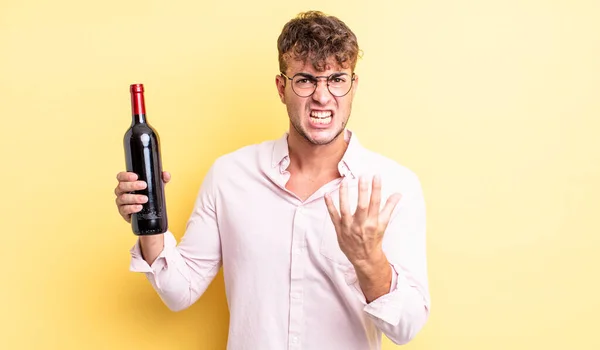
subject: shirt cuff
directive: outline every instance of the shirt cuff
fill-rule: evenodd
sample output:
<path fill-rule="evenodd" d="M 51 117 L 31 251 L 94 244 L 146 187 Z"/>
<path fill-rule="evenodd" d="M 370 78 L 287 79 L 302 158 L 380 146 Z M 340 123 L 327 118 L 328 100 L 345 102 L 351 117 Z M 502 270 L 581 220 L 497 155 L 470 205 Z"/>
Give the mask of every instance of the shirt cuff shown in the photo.
<path fill-rule="evenodd" d="M 163 249 L 151 266 L 143 259 L 140 244 L 140 239 L 138 238 L 135 244 L 130 250 L 131 259 L 130 262 L 130 271 L 135 272 L 148 273 L 154 275 L 166 267 L 166 257 L 171 250 L 176 246 L 176 241 L 173 235 L 170 231 L 164 232 L 164 245 Z"/>
<path fill-rule="evenodd" d="M 402 275 L 398 273 L 399 269 L 392 264 L 389 265 L 392 270 L 392 281 L 389 293 L 383 295 L 369 303 L 365 302 L 364 311 L 374 317 L 382 320 L 394 326 L 399 324 L 401 316 L 401 304 L 399 299 L 400 295 L 399 286 L 407 285 L 407 282 Z M 362 300 L 365 301 L 364 295 L 361 290 Z M 359 290 L 360 292 L 360 286 L 357 286 Z"/>

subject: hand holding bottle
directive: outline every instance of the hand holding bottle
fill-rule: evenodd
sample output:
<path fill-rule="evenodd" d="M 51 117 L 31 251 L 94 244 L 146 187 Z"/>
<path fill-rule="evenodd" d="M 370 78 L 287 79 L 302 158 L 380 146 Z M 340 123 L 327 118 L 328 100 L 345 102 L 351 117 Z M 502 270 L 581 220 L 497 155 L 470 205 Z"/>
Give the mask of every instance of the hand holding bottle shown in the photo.
<path fill-rule="evenodd" d="M 148 198 L 144 195 L 131 193 L 133 192 L 145 189 L 148 185 L 143 181 L 138 181 L 138 177 L 134 172 L 118 172 L 117 176 L 118 184 L 115 189 L 116 200 L 117 207 L 120 214 L 128 223 L 131 223 L 131 218 L 132 214 L 141 211 L 143 204 L 147 202 Z M 165 184 L 169 182 L 171 178 L 170 172 L 163 171 L 162 175 L 162 179 Z"/>

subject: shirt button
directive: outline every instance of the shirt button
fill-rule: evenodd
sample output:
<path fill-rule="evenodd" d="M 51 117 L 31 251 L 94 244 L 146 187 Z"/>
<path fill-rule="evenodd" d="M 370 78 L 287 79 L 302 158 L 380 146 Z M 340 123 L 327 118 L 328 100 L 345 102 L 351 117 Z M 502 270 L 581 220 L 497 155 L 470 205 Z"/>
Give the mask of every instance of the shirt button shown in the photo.
<path fill-rule="evenodd" d="M 300 254 L 302 253 L 302 249 L 300 248 L 296 248 L 295 251 L 295 253 L 299 255 Z"/>
<path fill-rule="evenodd" d="M 296 344 L 298 343 L 298 338 L 297 337 L 293 337 L 292 340 L 293 343 Z"/>

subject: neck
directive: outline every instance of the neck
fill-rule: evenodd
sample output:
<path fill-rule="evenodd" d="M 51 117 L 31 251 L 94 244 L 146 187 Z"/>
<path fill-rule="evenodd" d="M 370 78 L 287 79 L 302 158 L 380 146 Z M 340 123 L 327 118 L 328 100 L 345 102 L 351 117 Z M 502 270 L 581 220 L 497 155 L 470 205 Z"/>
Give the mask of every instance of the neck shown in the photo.
<path fill-rule="evenodd" d="M 341 160 L 348 146 L 344 136 L 345 131 L 340 134 L 337 138 L 327 145 L 314 145 L 301 136 L 291 127 L 288 139 L 288 144 L 290 155 L 290 167 L 298 172 L 306 174 L 324 174 L 338 173 L 338 164 Z"/>

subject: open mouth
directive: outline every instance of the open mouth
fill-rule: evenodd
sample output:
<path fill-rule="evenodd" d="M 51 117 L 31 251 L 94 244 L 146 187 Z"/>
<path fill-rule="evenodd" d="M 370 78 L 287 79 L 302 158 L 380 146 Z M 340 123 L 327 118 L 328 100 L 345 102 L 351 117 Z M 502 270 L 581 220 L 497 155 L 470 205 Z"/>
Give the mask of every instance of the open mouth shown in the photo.
<path fill-rule="evenodd" d="M 327 111 L 319 110 L 312 110 L 310 113 L 310 119 L 313 124 L 318 125 L 327 125 L 331 123 L 332 119 L 332 111 L 328 110 Z"/>

